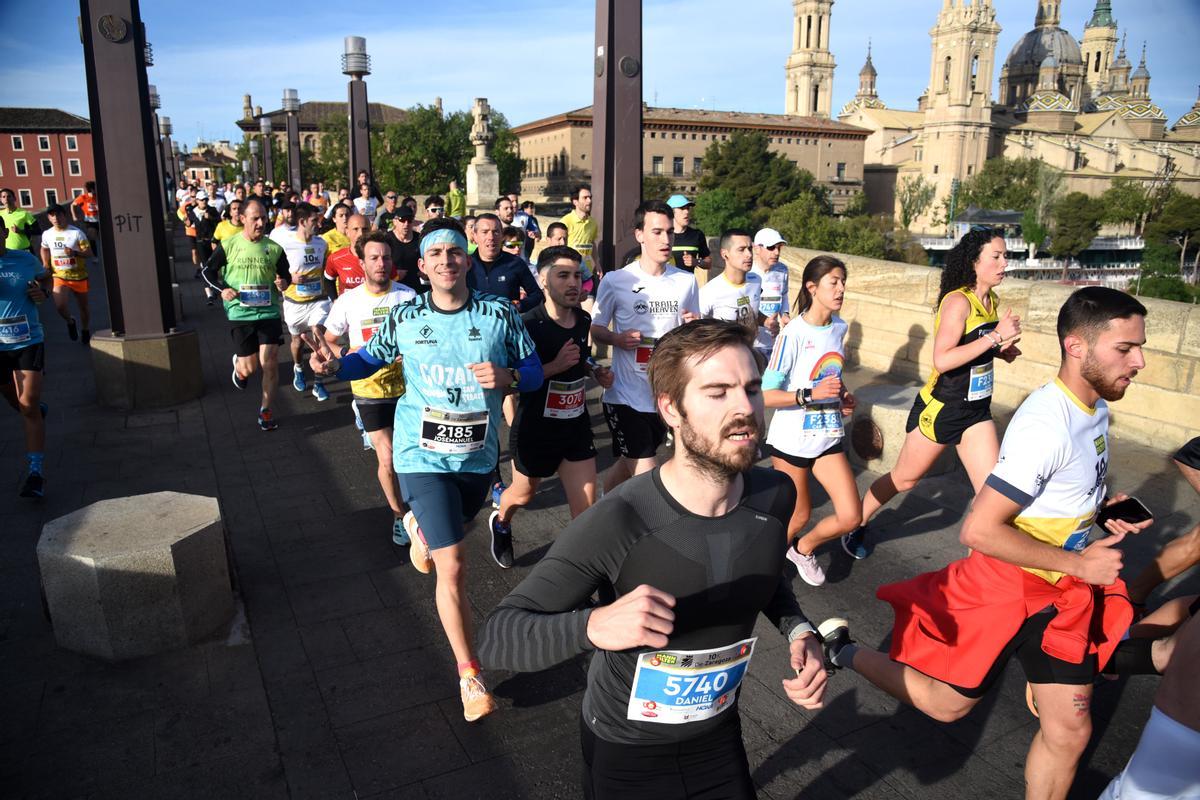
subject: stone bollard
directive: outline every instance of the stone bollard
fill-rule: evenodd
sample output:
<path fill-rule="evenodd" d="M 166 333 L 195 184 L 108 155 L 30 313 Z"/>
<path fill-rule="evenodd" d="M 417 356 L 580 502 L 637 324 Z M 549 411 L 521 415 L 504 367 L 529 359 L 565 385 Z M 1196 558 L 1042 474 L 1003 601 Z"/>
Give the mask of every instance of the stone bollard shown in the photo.
<path fill-rule="evenodd" d="M 908 416 L 919 391 L 918 387 L 889 384 L 870 384 L 853 391 L 858 404 L 847 430 L 850 438 L 849 457 L 853 464 L 881 473 L 890 470 L 895 464 L 906 435 L 905 428 Z M 953 447 L 946 447 L 926 475 L 931 476 L 944 474 L 953 470 L 957 459 Z"/>
<path fill-rule="evenodd" d="M 101 501 L 45 524 L 37 548 L 41 579 L 57 643 L 63 648 L 112 661 L 140 657 L 187 646 L 211 635 L 230 619 L 234 610 L 221 517 L 216 498 L 172 492 L 158 493 Z"/>

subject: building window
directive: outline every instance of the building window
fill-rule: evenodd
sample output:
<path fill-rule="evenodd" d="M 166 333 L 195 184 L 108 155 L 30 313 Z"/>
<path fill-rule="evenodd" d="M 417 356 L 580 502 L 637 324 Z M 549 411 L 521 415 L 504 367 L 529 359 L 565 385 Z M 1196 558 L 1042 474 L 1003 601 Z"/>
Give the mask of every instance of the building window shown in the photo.
<path fill-rule="evenodd" d="M 49 136 L 43 135 L 38 135 L 37 140 L 39 151 L 50 151 L 50 140 Z"/>
<path fill-rule="evenodd" d="M 53 176 L 53 163 L 51 159 L 40 159 L 41 176 Z"/>
<path fill-rule="evenodd" d="M 83 194 L 84 190 L 83 188 L 72 188 L 71 190 L 72 198 L 78 197 Z"/>
<path fill-rule="evenodd" d="M 12 135 L 11 138 L 12 149 L 15 151 L 23 151 L 23 136 Z"/>
<path fill-rule="evenodd" d="M 53 189 L 45 189 L 45 200 L 47 206 L 56 205 L 58 202 L 57 190 Z"/>
<path fill-rule="evenodd" d="M 973 174 L 973 165 L 968 165 L 967 168 L 967 175 L 969 176 Z"/>
<path fill-rule="evenodd" d="M 936 174 L 935 175 L 939 173 L 939 165 L 935 164 L 933 168 L 933 174 Z"/>
<path fill-rule="evenodd" d="M 701 141 L 707 141 L 707 134 L 701 134 Z"/>
<path fill-rule="evenodd" d="M 680 156 L 673 157 L 673 176 L 678 177 L 682 177 L 684 174 L 684 158 Z"/>
<path fill-rule="evenodd" d="M 82 174 L 80 160 L 75 158 L 68 159 L 68 171 L 70 176 L 78 176 Z"/>
<path fill-rule="evenodd" d="M 652 159 L 652 175 L 661 175 L 663 170 L 663 156 L 654 156 Z"/>
<path fill-rule="evenodd" d="M 696 133 L 692 133 L 691 135 L 691 139 L 694 140 L 698 139 L 697 138 L 697 134 Z"/>
<path fill-rule="evenodd" d="M 14 159 L 14 167 L 15 175 L 19 177 L 28 176 L 27 164 L 25 159 Z"/>
<path fill-rule="evenodd" d="M 836 166 L 836 179 L 840 181 L 845 180 L 846 162 L 838 162 Z"/>
<path fill-rule="evenodd" d="M 671 139 L 673 140 L 677 138 L 676 133 L 672 132 L 671 135 Z"/>
<path fill-rule="evenodd" d="M 77 136 L 73 135 L 67 135 L 65 138 L 65 146 L 68 151 L 77 151 L 78 147 Z"/>
<path fill-rule="evenodd" d="M 20 189 L 18 193 L 21 206 L 27 208 L 32 206 L 32 197 L 31 190 L 27 189 Z"/>
<path fill-rule="evenodd" d="M 703 168 L 703 158 L 699 157 L 693 157 L 693 175 L 701 175 Z"/>
<path fill-rule="evenodd" d="M 651 139 L 657 138 L 656 137 L 656 132 L 651 131 L 649 135 Z"/>
<path fill-rule="evenodd" d="M 944 61 L 943 86 L 943 91 L 948 91 L 950 86 L 951 66 L 951 59 L 948 55 Z"/>
<path fill-rule="evenodd" d="M 971 80 L 970 84 L 972 93 L 976 90 L 979 59 L 978 53 L 973 56 L 971 66 Z"/>

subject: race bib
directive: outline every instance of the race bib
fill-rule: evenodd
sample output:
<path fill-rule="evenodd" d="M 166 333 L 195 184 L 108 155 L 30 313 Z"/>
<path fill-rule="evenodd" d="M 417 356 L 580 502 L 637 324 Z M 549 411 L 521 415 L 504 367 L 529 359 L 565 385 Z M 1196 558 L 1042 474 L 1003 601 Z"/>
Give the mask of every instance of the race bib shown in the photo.
<path fill-rule="evenodd" d="M 760 299 L 759 308 L 760 313 L 767 316 L 778 313 L 782 307 L 782 299 L 781 295 L 775 294 L 763 294 Z"/>
<path fill-rule="evenodd" d="M 1080 552 L 1088 546 L 1091 532 L 1097 515 L 1093 514 L 1080 521 L 1078 526 L 1063 542 L 1062 549 L 1073 552 Z"/>
<path fill-rule="evenodd" d="M 993 393 L 994 373 L 993 365 L 990 361 L 987 365 L 979 365 L 971 367 L 966 400 L 971 401 L 981 400 L 991 397 Z"/>
<path fill-rule="evenodd" d="M 264 284 L 243 284 L 240 288 L 238 294 L 239 301 L 243 306 L 250 307 L 266 307 L 272 304 L 271 286 Z"/>
<path fill-rule="evenodd" d="M 75 266 L 75 258 L 69 255 L 63 256 L 54 256 L 52 259 L 52 265 L 55 270 L 72 270 Z"/>
<path fill-rule="evenodd" d="M 804 414 L 802 433 L 805 437 L 840 437 L 844 434 L 843 419 L 839 405 L 835 404 L 830 406 L 806 408 Z"/>
<path fill-rule="evenodd" d="M 31 340 L 31 328 L 26 316 L 19 315 L 14 317 L 0 318 L 0 344 L 10 345 L 21 344 Z"/>
<path fill-rule="evenodd" d="M 319 278 L 313 281 L 298 282 L 295 284 L 297 295 L 302 298 L 314 298 L 322 295 L 322 283 Z"/>
<path fill-rule="evenodd" d="M 584 379 L 582 378 L 570 382 L 547 380 L 547 392 L 544 410 L 544 417 L 555 419 L 571 419 L 579 417 L 584 413 L 586 406 Z"/>
<path fill-rule="evenodd" d="M 486 410 L 470 412 L 457 412 L 425 407 L 422 414 L 420 445 L 421 449 L 444 454 L 466 454 L 480 451 L 484 448 L 488 426 L 488 415 Z"/>
<path fill-rule="evenodd" d="M 360 322 L 360 333 L 362 345 L 366 345 L 386 319 L 387 309 L 382 309 L 384 314 L 365 319 Z M 381 309 L 376 309 L 376 314 Z"/>
<path fill-rule="evenodd" d="M 751 659 L 756 637 L 722 648 L 699 651 L 653 651 L 639 655 L 626 718 L 635 721 L 668 724 L 682 724 L 711 718 L 730 708 Z"/>
<path fill-rule="evenodd" d="M 649 361 L 657 342 L 657 339 L 643 336 L 635 350 L 635 368 L 638 373 L 646 373 L 648 369 L 648 365 Z"/>

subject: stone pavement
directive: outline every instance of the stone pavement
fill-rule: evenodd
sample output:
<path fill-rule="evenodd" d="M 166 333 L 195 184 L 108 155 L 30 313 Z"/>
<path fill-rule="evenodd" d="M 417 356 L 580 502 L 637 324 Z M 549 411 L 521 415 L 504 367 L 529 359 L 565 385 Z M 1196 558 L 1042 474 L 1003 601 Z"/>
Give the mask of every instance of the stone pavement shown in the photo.
<path fill-rule="evenodd" d="M 244 393 L 229 384 L 229 338 L 220 307 L 206 308 L 181 247 L 179 265 L 187 323 L 200 331 L 206 391 L 201 399 L 172 409 L 128 414 L 96 408 L 89 359 L 56 318 L 48 318 L 48 497 L 38 504 L 15 498 L 23 445 L 14 416 L 0 430 L 3 499 L 0 518 L 0 797 L 578 798 L 578 716 L 585 658 L 537 675 L 488 675 L 501 703 L 501 712 L 473 726 L 462 721 L 452 661 L 435 616 L 432 578 L 417 574 L 390 542 L 390 516 L 376 486 L 373 452 L 362 452 L 343 386 L 325 403 L 281 387 L 277 431 L 266 435 L 256 428 L 257 378 Z M 42 523 L 97 499 L 171 489 L 218 496 L 224 513 L 243 613 L 215 640 L 177 652 L 112 666 L 59 650 L 41 607 L 34 548 Z M 825 709 L 805 713 L 782 699 L 787 653 L 778 633 L 761 624 L 759 649 L 740 701 L 755 781 L 766 798 L 843 798 L 1020 797 L 1024 754 L 1037 725 L 1025 709 L 1019 668 L 1008 669 L 1001 688 L 959 724 L 940 725 L 890 700 L 851 672 L 833 678 Z M 885 647 L 892 615 L 873 595 L 876 585 L 940 566 L 963 552 L 955 530 L 969 497 L 962 474 L 931 479 L 877 518 L 879 548 L 872 559 L 857 564 L 828 547 L 829 584 L 817 591 L 795 582 L 808 616 L 848 615 L 862 644 Z M 1127 548 L 1133 569 L 1195 520 L 1196 499 L 1158 452 L 1116 441 L 1111 486 L 1134 491 L 1161 516 L 1157 527 Z M 539 558 L 568 517 L 557 482 L 549 481 L 531 509 L 517 517 L 518 567 L 508 572 L 497 569 L 486 552 L 486 514 L 479 514 L 468 540 L 472 605 L 481 619 Z M 1093 798 L 1133 751 L 1157 681 L 1140 678 L 1100 685 L 1095 704 L 1096 731 L 1072 795 Z M 91 277 L 96 317 L 105 317 L 98 266 Z M 1168 588 L 1170 595 L 1200 591 L 1193 576 Z M 606 452 L 609 434 L 598 424 L 597 445 Z M 815 517 L 829 509 L 818 488 Z M 858 374 L 848 379 L 852 387 L 873 376 Z"/>

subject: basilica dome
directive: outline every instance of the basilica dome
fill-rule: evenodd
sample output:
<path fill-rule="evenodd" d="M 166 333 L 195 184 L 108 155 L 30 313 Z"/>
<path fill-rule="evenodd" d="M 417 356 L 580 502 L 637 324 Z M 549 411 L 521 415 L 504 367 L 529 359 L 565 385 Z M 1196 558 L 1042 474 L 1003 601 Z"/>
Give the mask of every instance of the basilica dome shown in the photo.
<path fill-rule="evenodd" d="M 1010 71 L 1021 71 L 1028 68 L 1037 69 L 1047 57 L 1053 57 L 1059 66 L 1076 65 L 1082 66 L 1083 60 L 1079 45 L 1071 35 L 1061 28 L 1046 26 L 1037 28 L 1027 33 L 1015 44 L 1003 65 Z"/>

